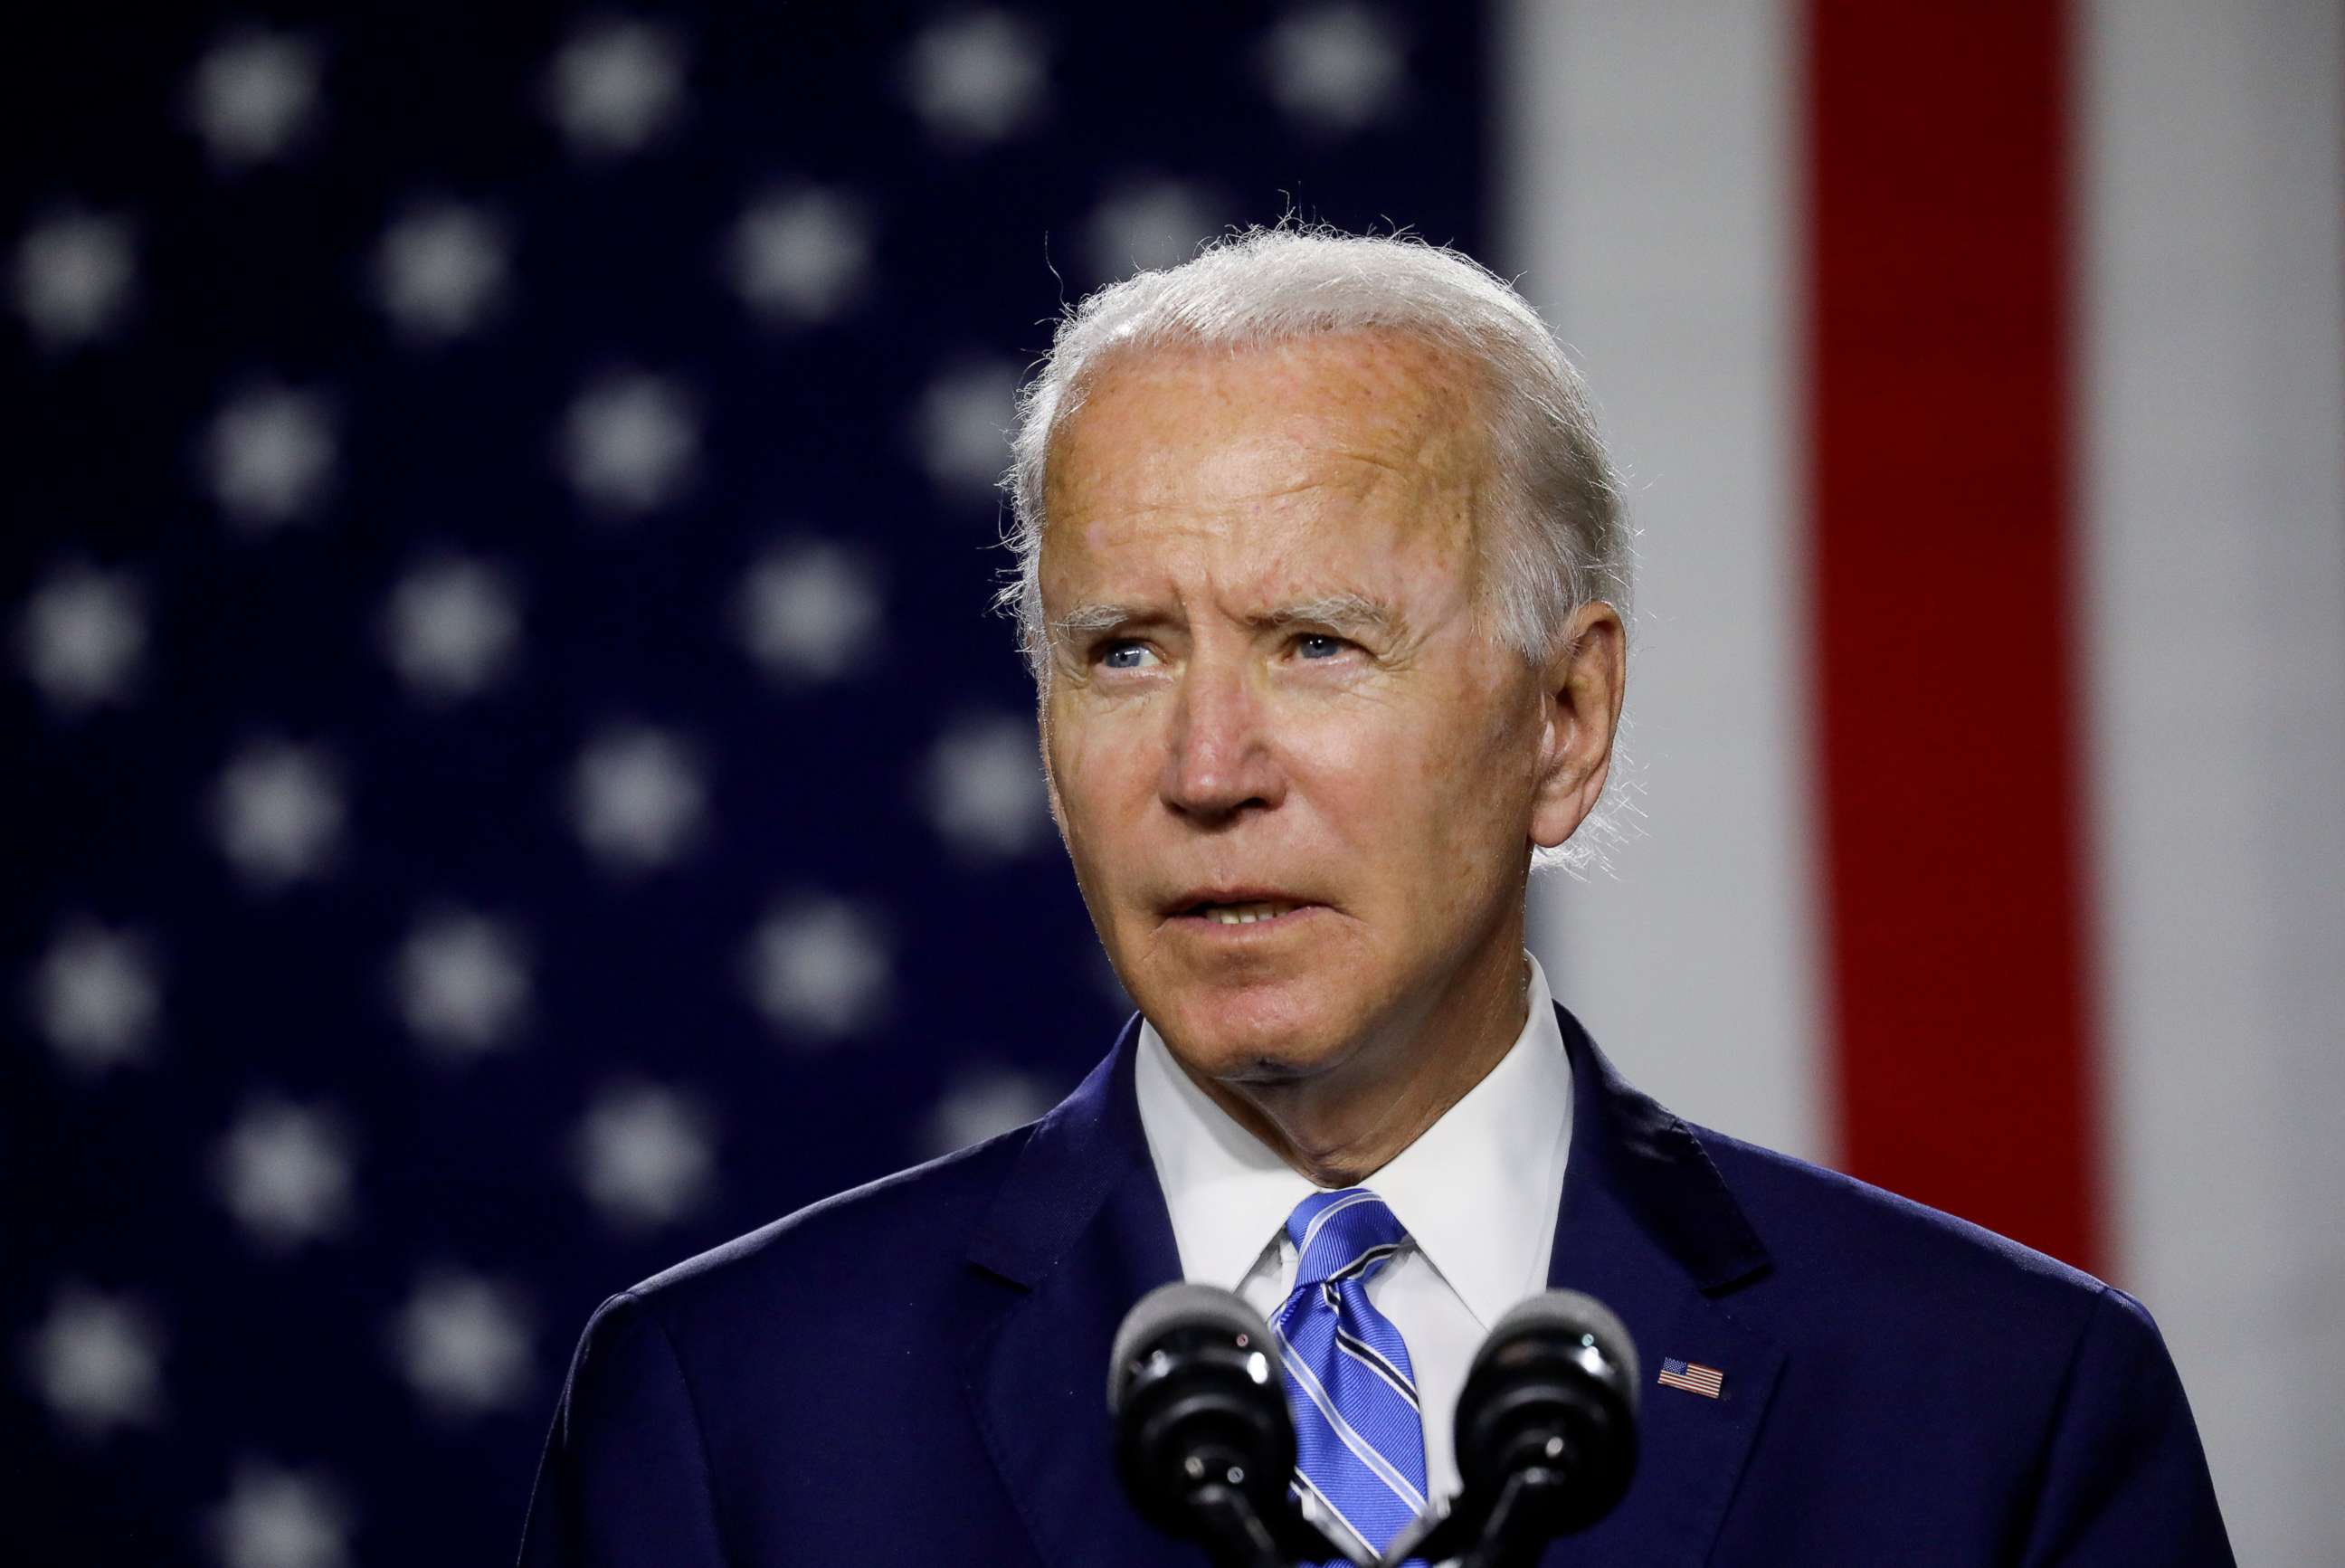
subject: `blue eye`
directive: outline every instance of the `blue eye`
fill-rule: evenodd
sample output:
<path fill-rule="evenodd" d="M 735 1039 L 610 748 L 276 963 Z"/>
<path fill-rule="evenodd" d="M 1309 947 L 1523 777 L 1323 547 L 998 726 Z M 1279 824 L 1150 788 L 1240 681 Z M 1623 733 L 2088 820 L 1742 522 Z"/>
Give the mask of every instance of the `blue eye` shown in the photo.
<path fill-rule="evenodd" d="M 1305 659 L 1321 660 L 1336 657 L 1345 646 L 1339 638 L 1322 634 L 1305 634 L 1297 640 L 1296 648 L 1299 655 Z"/>
<path fill-rule="evenodd" d="M 1118 669 L 1132 669 L 1143 667 L 1143 661 L 1152 656 L 1145 646 L 1138 642 L 1123 641 L 1110 645 L 1100 661 L 1107 667 Z"/>

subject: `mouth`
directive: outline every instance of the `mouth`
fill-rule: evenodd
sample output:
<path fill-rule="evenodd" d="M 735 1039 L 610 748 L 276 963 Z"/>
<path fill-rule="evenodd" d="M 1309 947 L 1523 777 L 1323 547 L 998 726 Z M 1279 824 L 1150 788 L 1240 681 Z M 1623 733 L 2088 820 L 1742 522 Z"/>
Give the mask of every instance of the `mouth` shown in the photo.
<path fill-rule="evenodd" d="M 1218 931 L 1246 927 L 1284 926 L 1325 907 L 1287 893 L 1255 890 L 1233 891 L 1185 895 L 1165 911 L 1168 921 L 1183 927 Z"/>
<path fill-rule="evenodd" d="M 1283 900 L 1244 903 L 1201 903 L 1184 911 L 1188 917 L 1203 919 L 1223 926 L 1256 924 L 1282 918 L 1304 906 Z"/>

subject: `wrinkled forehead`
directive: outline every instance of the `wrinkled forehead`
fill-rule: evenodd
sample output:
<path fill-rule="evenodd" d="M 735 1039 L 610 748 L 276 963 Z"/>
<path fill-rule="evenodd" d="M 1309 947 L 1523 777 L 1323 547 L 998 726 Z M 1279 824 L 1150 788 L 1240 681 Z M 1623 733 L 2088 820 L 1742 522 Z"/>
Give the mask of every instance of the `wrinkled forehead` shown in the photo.
<path fill-rule="evenodd" d="M 1089 372 L 1051 434 L 1043 508 L 1050 533 L 1087 520 L 1170 508 L 1240 504 L 1306 483 L 1473 491 L 1482 488 L 1490 456 L 1483 375 L 1467 356 L 1410 333 L 1357 329 L 1236 347 L 1179 341 L 1117 349 Z"/>

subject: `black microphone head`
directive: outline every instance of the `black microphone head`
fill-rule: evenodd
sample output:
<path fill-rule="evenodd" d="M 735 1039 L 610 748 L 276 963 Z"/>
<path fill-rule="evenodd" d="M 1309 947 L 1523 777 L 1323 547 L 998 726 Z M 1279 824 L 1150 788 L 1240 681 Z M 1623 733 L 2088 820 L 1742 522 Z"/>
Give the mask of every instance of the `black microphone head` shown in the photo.
<path fill-rule="evenodd" d="M 1574 1290 L 1556 1289 L 1531 1296 L 1507 1311 L 1494 1326 L 1475 1358 L 1474 1368 L 1506 1353 L 1508 1346 L 1526 1337 L 1551 1337 L 1577 1344 L 1581 1351 L 1594 1351 L 1594 1359 L 1582 1359 L 1589 1370 L 1597 1374 L 1606 1363 L 1617 1369 L 1618 1380 L 1634 1414 L 1640 1397 L 1639 1363 L 1632 1337 L 1619 1316 L 1594 1297 Z"/>
<path fill-rule="evenodd" d="M 1243 1493 L 1265 1519 L 1283 1510 L 1294 1464 L 1294 1438 L 1275 1340 L 1264 1319 L 1232 1291 L 1186 1283 L 1163 1286 L 1142 1298 L 1128 1313 L 1114 1339 L 1107 1387 L 1108 1408 L 1115 1420 L 1118 1471 L 1138 1512 L 1169 1533 L 1187 1539 L 1198 1535 L 1197 1494 L 1203 1488 L 1224 1486 Z"/>
<path fill-rule="evenodd" d="M 1475 1358 L 1457 1408 L 1456 1449 L 1466 1503 L 1487 1511 L 1512 1476 L 1538 1472 L 1542 1529 L 1552 1536 L 1586 1529 L 1619 1502 L 1634 1472 L 1639 1387 L 1639 1362 L 1633 1341 L 1618 1316 L 1593 1298 L 1574 1291 L 1551 1291 L 1531 1298 L 1501 1316 Z"/>
<path fill-rule="evenodd" d="M 1262 1352 L 1268 1359 L 1269 1379 L 1274 1387 L 1283 1374 L 1274 1338 L 1264 1319 L 1235 1293 L 1209 1285 L 1178 1282 L 1157 1288 L 1142 1298 L 1127 1313 L 1114 1339 L 1109 1373 L 1108 1404 L 1111 1413 L 1119 1413 L 1127 1390 L 1160 1341 L 1175 1333 L 1185 1335 L 1200 1330 L 1226 1334 L 1233 1346 Z"/>

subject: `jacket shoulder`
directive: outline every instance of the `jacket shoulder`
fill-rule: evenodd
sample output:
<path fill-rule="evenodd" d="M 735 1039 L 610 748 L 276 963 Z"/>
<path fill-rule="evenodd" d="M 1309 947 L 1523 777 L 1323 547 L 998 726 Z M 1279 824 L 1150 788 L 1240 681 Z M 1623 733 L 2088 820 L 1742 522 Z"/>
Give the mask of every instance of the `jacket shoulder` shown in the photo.
<path fill-rule="evenodd" d="M 900 1299 L 909 1292 L 933 1292 L 939 1278 L 959 1272 L 973 1234 L 1031 1130 L 1029 1125 L 817 1202 L 663 1270 L 621 1293 L 677 1334 L 776 1314 L 801 1323 L 810 1314 L 830 1314 L 847 1321 L 869 1315 L 876 1299 Z"/>
<path fill-rule="evenodd" d="M 692 1565 L 755 1561 L 844 1561 L 871 1523 L 861 1511 L 842 1505 L 874 1485 L 871 1460 L 912 1430 L 936 1453 L 974 1456 L 978 1441 L 958 1389 L 973 1335 L 1008 1288 L 966 1261 L 973 1235 L 1030 1132 L 1025 1128 L 827 1199 L 674 1266 L 609 1298 L 591 1317 L 574 1352 L 533 1506 L 523 1563 L 618 1563 Z M 957 1463 L 910 1503 L 888 1493 L 910 1536 L 933 1529 L 939 1542 L 1001 1527 L 983 1465 Z M 947 1546 L 944 1560 L 975 1560 Z"/>
<path fill-rule="evenodd" d="M 1762 1241 L 1773 1264 L 1771 1291 L 1833 1316 L 1853 1314 L 1883 1331 L 1974 1329 L 1999 1319 L 2005 1329 L 2025 1325 L 2074 1336 L 2097 1313 L 2111 1309 L 2148 1323 L 2138 1303 L 2085 1271 L 1994 1231 L 1841 1173 L 1705 1128 L 1691 1128 Z"/>
<path fill-rule="evenodd" d="M 2157 1327 L 2137 1300 L 2081 1270 L 1988 1229 L 1835 1172 L 1708 1130 L 1689 1127 L 1766 1253 L 1767 1267 L 1711 1293 L 1716 1311 L 1747 1331 L 1735 1369 L 1762 1391 L 1766 1437 L 1751 1452 L 1719 1556 L 1738 1561 L 1863 1563 L 1914 1560 L 1917 1543 L 1929 1561 L 2213 1565 L 2231 1561 L 2186 1397 Z"/>

